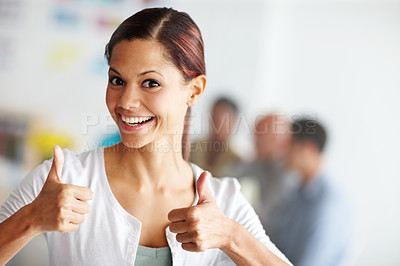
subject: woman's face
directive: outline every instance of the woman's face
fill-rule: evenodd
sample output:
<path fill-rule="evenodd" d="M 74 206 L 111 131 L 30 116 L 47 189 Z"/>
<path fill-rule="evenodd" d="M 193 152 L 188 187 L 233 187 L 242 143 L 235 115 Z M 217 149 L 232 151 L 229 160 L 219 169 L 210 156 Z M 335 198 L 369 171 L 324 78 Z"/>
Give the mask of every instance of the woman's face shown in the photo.
<path fill-rule="evenodd" d="M 160 140 L 169 142 L 181 135 L 183 128 L 183 122 L 190 96 L 190 83 L 185 83 L 182 73 L 170 62 L 164 57 L 162 46 L 155 41 L 147 40 L 136 40 L 132 41 L 122 41 L 114 46 L 110 60 L 109 79 L 106 96 L 106 101 L 108 109 L 119 128 L 122 140 L 125 146 L 132 148 L 141 148 L 156 140 Z"/>

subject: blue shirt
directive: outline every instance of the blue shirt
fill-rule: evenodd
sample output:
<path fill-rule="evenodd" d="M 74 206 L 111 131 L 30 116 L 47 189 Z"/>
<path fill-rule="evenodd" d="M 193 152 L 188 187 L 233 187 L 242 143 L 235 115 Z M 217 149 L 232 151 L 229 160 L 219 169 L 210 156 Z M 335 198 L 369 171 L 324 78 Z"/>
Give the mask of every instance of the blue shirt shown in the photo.
<path fill-rule="evenodd" d="M 271 215 L 270 219 L 266 221 L 266 231 L 270 235 L 271 239 L 295 266 L 335 266 L 340 264 L 346 256 L 346 252 L 348 248 L 352 231 L 352 213 L 349 205 L 344 198 L 328 181 L 325 177 L 319 176 L 305 186 L 297 188 L 286 203 Z"/>
<path fill-rule="evenodd" d="M 171 251 L 169 247 L 153 248 L 139 245 L 138 247 L 135 261 L 134 266 L 171 266 L 172 264 L 172 256 Z"/>

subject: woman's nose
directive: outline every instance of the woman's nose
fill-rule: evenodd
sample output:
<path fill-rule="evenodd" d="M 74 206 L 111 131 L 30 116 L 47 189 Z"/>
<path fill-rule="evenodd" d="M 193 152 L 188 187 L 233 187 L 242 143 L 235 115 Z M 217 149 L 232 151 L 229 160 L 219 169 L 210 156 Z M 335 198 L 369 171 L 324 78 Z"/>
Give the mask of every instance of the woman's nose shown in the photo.
<path fill-rule="evenodd" d="M 136 88 L 133 86 L 128 86 L 130 87 L 126 87 L 122 93 L 119 100 L 118 105 L 124 109 L 137 108 L 140 106 L 140 93 L 138 90 L 138 88 Z"/>

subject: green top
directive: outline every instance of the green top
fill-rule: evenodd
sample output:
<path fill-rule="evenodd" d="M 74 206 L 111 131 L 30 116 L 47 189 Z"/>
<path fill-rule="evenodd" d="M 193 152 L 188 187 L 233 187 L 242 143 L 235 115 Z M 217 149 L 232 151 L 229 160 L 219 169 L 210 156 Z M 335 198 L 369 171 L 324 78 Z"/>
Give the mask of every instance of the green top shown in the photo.
<path fill-rule="evenodd" d="M 144 265 L 149 266 L 171 266 L 172 264 L 172 258 L 171 251 L 169 247 L 156 248 L 152 248 L 139 245 L 138 246 L 137 253 L 136 255 L 135 266 L 140 266 Z"/>

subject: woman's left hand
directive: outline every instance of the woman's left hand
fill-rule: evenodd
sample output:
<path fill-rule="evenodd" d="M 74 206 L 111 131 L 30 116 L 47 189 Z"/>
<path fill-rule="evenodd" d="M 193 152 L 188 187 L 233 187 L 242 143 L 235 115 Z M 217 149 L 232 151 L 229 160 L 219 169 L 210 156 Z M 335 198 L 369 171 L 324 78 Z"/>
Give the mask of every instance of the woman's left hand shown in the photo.
<path fill-rule="evenodd" d="M 182 243 L 182 248 L 188 251 L 193 251 L 197 252 L 207 250 L 205 249 L 218 248 L 223 249 L 229 244 L 231 235 L 231 228 L 233 228 L 233 220 L 230 219 L 220 210 L 211 194 L 208 191 L 206 183 L 207 172 L 203 172 L 197 181 L 197 190 L 199 197 L 198 204 L 194 206 L 172 210 L 168 215 L 168 219 L 171 221 L 170 228 L 170 232 L 177 233 L 176 238 L 178 242 Z"/>

